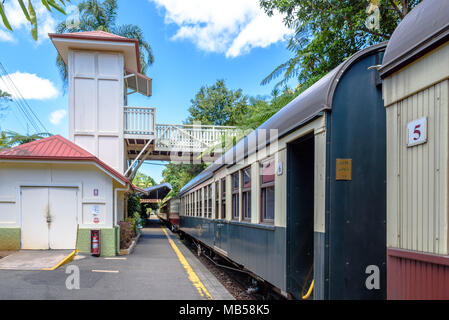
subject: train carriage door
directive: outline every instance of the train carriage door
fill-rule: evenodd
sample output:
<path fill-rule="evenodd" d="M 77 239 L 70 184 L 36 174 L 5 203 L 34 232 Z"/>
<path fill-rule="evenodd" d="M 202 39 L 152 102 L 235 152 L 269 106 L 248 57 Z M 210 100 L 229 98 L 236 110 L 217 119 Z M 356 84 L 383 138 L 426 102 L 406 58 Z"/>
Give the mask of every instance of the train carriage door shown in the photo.
<path fill-rule="evenodd" d="M 314 243 L 314 177 L 315 145 L 314 134 L 312 133 L 287 145 L 287 288 L 289 292 L 299 299 L 307 292 L 313 279 Z"/>

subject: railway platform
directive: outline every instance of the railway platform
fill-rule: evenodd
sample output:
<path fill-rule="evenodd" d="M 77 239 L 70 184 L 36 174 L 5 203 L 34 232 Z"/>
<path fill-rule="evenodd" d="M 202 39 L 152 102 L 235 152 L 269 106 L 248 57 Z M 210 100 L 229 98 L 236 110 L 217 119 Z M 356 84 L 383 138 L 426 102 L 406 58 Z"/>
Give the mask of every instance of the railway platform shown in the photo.
<path fill-rule="evenodd" d="M 30 271 L 0 270 L 0 299 L 86 299 L 125 300 L 129 299 L 148 300 L 233 300 L 233 297 L 215 277 L 174 234 L 160 224 L 158 220 L 151 220 L 149 226 L 145 228 L 135 249 L 131 255 L 108 258 L 98 258 L 87 255 L 80 255 L 72 262 L 54 271 Z M 75 288 L 69 289 L 66 284 L 71 271 L 75 265 L 79 271 L 79 289 Z"/>

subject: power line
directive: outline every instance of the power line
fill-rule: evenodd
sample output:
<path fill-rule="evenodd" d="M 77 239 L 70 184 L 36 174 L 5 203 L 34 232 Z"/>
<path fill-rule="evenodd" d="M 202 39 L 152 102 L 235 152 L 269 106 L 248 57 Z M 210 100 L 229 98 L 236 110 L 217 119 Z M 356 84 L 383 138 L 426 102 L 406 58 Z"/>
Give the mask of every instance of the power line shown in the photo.
<path fill-rule="evenodd" d="M 36 133 L 49 132 L 45 126 L 34 111 L 33 109 L 24 98 L 23 96 L 9 75 L 9 74 L 3 64 L 0 61 L 0 73 L 2 81 L 10 92 L 13 100 L 16 104 L 19 109 L 27 122 L 29 122 L 36 132 Z"/>

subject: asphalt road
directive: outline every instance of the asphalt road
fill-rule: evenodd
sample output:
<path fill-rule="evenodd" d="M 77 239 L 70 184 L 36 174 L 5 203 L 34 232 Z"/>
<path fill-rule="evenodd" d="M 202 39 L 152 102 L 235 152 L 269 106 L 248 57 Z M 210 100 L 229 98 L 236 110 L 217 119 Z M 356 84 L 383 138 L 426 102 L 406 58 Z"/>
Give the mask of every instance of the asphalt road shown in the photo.
<path fill-rule="evenodd" d="M 151 226 L 143 230 L 143 233 L 133 254 L 126 256 L 126 260 L 113 260 L 86 255 L 54 271 L 22 271 L 0 270 L 0 300 L 29 299 L 49 300 L 70 299 L 107 299 L 172 300 L 204 300 L 209 298 L 200 294 L 198 289 L 194 287 L 185 269 L 158 223 L 154 221 Z M 169 232 L 171 238 L 185 257 L 210 292 L 214 299 L 232 299 L 232 297 L 213 275 L 205 269 L 184 245 Z M 66 286 L 66 280 L 71 274 L 66 274 L 66 269 L 76 265 L 79 269 L 79 280 L 80 288 L 69 290 Z M 93 272 L 93 270 L 106 271 L 108 272 Z"/>

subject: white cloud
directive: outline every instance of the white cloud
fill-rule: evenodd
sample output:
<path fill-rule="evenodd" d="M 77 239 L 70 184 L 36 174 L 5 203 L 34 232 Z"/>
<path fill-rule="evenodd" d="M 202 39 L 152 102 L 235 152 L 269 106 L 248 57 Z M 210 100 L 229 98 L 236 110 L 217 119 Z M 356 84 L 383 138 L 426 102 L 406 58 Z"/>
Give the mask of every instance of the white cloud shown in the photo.
<path fill-rule="evenodd" d="M 3 31 L 5 30 L 0 29 L 0 41 L 7 42 L 13 42 L 14 40 L 14 39 L 11 33 L 9 32 Z"/>
<path fill-rule="evenodd" d="M 53 124 L 58 126 L 65 117 L 67 113 L 66 110 L 62 109 L 61 110 L 57 110 L 52 112 L 49 117 L 49 121 Z"/>
<path fill-rule="evenodd" d="M 9 77 L 15 85 L 25 100 L 26 99 L 32 99 L 41 100 L 52 99 L 58 97 L 58 91 L 50 80 L 38 77 L 36 74 L 16 72 L 8 75 Z M 3 91 L 9 92 L 13 97 L 17 98 L 19 95 L 14 89 L 7 78 L 3 77 L 0 77 L 0 89 Z"/>
<path fill-rule="evenodd" d="M 3 24 L 0 24 L 0 41 L 14 41 L 13 35 L 22 29 L 26 31 L 31 40 L 31 25 L 25 16 L 18 2 L 19 1 L 9 1 L 4 4 L 6 14 L 9 22 L 14 32 L 11 32 L 4 27 Z M 52 14 L 55 10 L 49 11 L 42 5 L 41 1 L 33 1 L 33 5 L 35 9 L 38 23 L 38 42 L 39 44 L 48 38 L 48 33 L 52 33 L 56 30 L 57 21 L 53 18 Z"/>
<path fill-rule="evenodd" d="M 177 24 L 179 28 L 172 39 L 177 40 L 183 39 L 192 41 L 199 49 L 209 52 L 225 53 L 227 57 L 235 57 L 249 52 L 252 48 L 268 46 L 279 41 L 284 40 L 294 32 L 283 24 L 283 17 L 279 14 L 269 17 L 265 14 L 264 10 L 260 8 L 258 0 L 229 0 L 225 1 L 219 0 L 148 0 L 155 3 L 158 8 L 165 9 L 165 24 Z"/>

